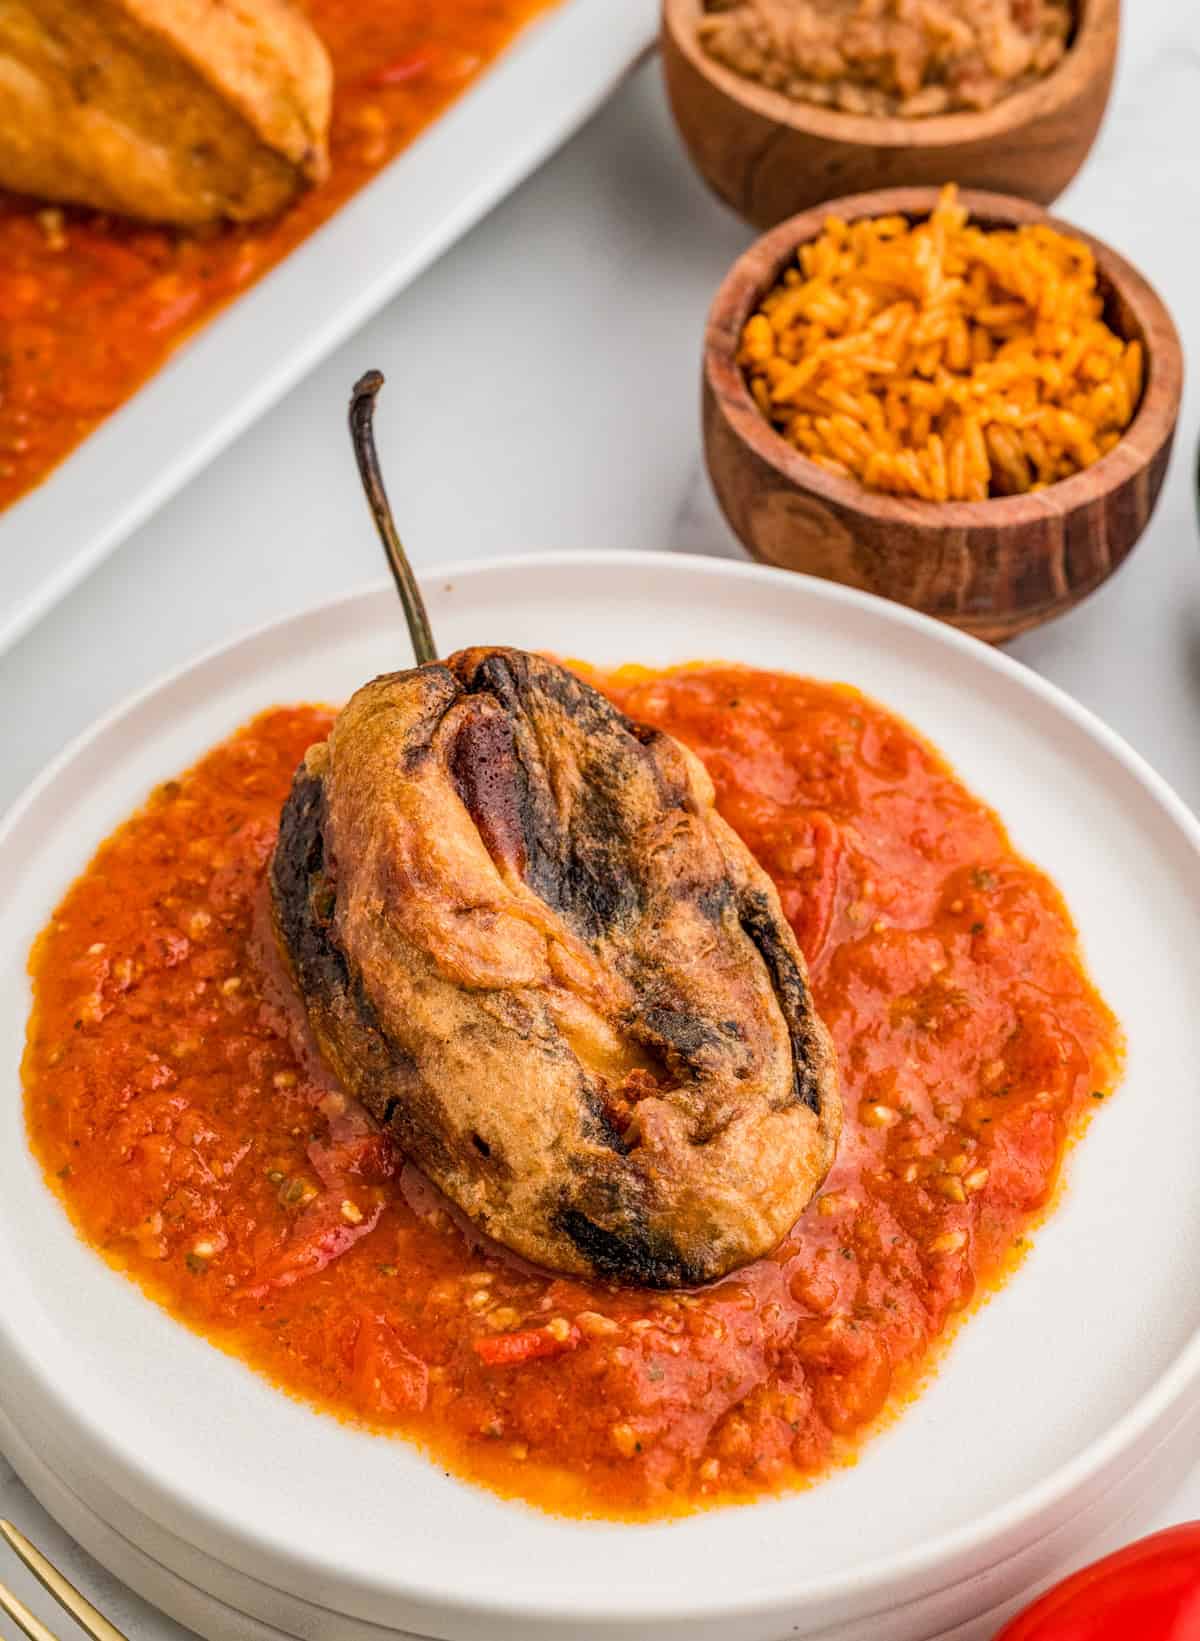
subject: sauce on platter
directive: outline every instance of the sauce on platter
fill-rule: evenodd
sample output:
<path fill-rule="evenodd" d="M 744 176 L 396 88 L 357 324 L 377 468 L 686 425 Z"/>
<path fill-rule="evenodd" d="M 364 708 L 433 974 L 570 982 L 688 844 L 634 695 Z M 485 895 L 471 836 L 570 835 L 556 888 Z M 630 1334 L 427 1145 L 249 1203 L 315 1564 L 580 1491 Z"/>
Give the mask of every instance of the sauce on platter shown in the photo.
<path fill-rule="evenodd" d="M 148 378 L 183 340 L 298 246 L 429 125 L 551 0 L 307 0 L 307 13 L 331 56 L 335 82 L 330 176 L 272 221 L 197 232 L 122 221 L 85 210 L 68 210 L 0 192 L 0 510 L 33 487 Z"/>

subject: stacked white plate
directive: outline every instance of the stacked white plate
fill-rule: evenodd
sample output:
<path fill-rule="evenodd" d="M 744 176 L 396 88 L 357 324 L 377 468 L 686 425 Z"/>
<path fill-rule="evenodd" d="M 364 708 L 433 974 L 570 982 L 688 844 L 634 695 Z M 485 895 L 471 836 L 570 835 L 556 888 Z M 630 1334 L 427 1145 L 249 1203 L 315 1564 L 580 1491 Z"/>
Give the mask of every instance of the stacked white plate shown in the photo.
<path fill-rule="evenodd" d="M 848 1470 L 801 1494 L 658 1526 L 575 1522 L 546 1517 L 451 1479 L 402 1442 L 370 1436 L 306 1409 L 171 1321 L 77 1241 L 27 1151 L 17 1073 L 28 1003 L 25 953 L 62 891 L 98 842 L 149 790 L 267 704 L 343 697 L 372 673 L 406 663 L 404 629 L 390 589 L 365 593 L 261 631 L 166 681 L 106 721 L 53 767 L 15 811 L 1 835 L 3 944 L 0 1007 L 9 1094 L 0 1111 L 0 1445 L 46 1507 L 120 1578 L 208 1636 L 393 1641 L 405 1633 L 464 1641 L 612 1638 L 775 1641 L 786 1635 L 876 1641 L 987 1633 L 978 1618 L 1063 1563 L 1174 1472 L 1200 1411 L 1200 1247 L 1194 1202 L 1200 1171 L 1200 969 L 1200 827 L 1160 781 L 1106 729 L 1038 678 L 985 647 L 896 608 L 821 582 L 755 568 L 656 555 L 575 554 L 452 568 L 426 586 L 441 647 L 500 641 L 613 663 L 718 657 L 853 682 L 916 724 L 1005 817 L 1018 847 L 1056 878 L 1079 924 L 1090 968 L 1129 1035 L 1128 1076 L 1071 1159 L 1069 1191 L 1021 1272 L 966 1326 L 928 1392 Z"/>

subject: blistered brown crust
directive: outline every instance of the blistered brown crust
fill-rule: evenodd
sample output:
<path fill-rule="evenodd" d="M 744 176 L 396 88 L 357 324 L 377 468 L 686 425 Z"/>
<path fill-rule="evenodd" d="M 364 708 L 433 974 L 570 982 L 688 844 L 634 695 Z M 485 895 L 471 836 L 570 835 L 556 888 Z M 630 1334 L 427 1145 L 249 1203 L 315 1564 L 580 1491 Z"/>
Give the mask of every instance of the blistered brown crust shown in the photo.
<path fill-rule="evenodd" d="M 351 698 L 326 742 L 310 750 L 285 807 L 270 876 L 276 931 L 323 1052 L 339 1076 L 443 1191 L 491 1235 L 528 1259 L 557 1270 L 659 1287 L 701 1284 L 769 1251 L 803 1210 L 831 1166 L 842 1118 L 833 1051 L 810 997 L 803 960 L 771 883 L 714 809 L 711 783 L 698 760 L 667 735 L 634 725 L 566 669 L 522 651 L 476 648 L 437 664 L 376 679 Z"/>
<path fill-rule="evenodd" d="M 225 218 L 245 221 L 271 214 L 286 204 L 305 183 L 321 180 L 327 172 L 332 70 L 325 48 L 293 0 L 36 0 L 6 0 L 0 7 L 0 186 L 35 196 L 160 221 L 194 224 Z"/>

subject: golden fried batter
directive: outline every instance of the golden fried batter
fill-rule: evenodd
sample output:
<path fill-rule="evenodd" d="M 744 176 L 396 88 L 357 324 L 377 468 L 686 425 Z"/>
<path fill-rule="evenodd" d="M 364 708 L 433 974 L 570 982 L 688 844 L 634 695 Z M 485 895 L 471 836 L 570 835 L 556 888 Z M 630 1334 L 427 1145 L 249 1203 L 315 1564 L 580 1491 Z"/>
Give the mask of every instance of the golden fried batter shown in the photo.
<path fill-rule="evenodd" d="M 270 878 L 277 936 L 323 1053 L 341 1079 L 450 1198 L 492 1236 L 536 1263 L 568 1272 L 664 1287 L 702 1283 L 770 1250 L 804 1209 L 831 1165 L 842 1118 L 832 1044 L 811 1002 L 804 962 L 771 883 L 714 808 L 713 786 L 699 761 L 668 735 L 634 724 L 568 670 L 521 650 L 479 649 L 368 684 L 343 709 L 327 742 L 310 750 L 284 811 Z"/>
<path fill-rule="evenodd" d="M 0 186 L 51 200 L 76 203 L 150 220 L 194 224 L 225 218 L 245 221 L 270 214 L 286 204 L 302 186 L 325 176 L 332 75 L 325 48 L 291 0 L 0 0 Z"/>

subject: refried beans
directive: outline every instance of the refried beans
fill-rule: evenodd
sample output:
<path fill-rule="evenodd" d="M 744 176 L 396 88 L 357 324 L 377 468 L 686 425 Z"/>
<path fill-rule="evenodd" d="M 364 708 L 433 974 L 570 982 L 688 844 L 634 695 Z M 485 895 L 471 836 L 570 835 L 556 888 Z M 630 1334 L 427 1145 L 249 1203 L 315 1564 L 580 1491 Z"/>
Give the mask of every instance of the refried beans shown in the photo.
<path fill-rule="evenodd" d="M 713 58 L 736 73 L 791 98 L 853 114 L 916 117 L 984 109 L 1050 73 L 1063 58 L 1071 37 L 1074 13 L 1070 0 L 710 0 L 699 26 L 699 41 Z"/>

